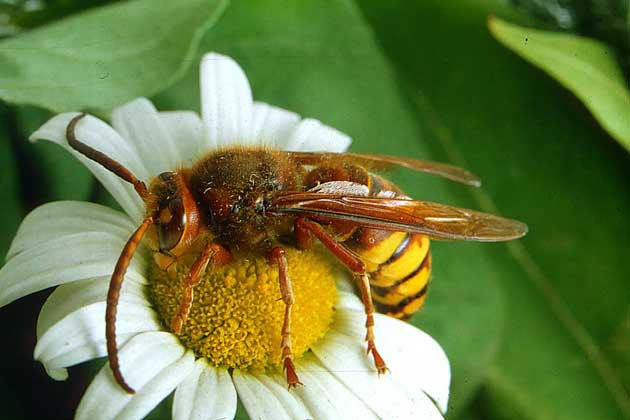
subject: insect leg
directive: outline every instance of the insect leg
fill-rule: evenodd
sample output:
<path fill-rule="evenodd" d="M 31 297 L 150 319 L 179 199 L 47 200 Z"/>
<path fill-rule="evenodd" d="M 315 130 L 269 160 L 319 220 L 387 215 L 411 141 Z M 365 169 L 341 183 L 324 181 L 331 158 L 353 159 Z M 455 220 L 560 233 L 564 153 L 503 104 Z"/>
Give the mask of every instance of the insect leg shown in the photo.
<path fill-rule="evenodd" d="M 301 221 L 304 219 L 296 219 L 294 230 L 298 249 L 306 250 L 311 249 L 313 245 L 313 236 L 310 230 L 308 230 Z"/>
<path fill-rule="evenodd" d="M 208 243 L 201 254 L 193 264 L 184 281 L 184 288 L 178 311 L 171 321 L 171 329 L 176 335 L 180 334 L 183 325 L 190 311 L 192 305 L 194 294 L 194 288 L 200 281 L 209 263 L 216 267 L 225 264 L 230 261 L 232 257 L 230 252 L 219 244 L 213 243 Z"/>
<path fill-rule="evenodd" d="M 141 181 L 127 168 L 120 163 L 101 152 L 96 150 L 82 142 L 78 140 L 75 134 L 75 130 L 77 123 L 87 115 L 82 113 L 71 120 L 66 129 L 66 137 L 69 145 L 75 150 L 92 160 L 96 162 L 119 177 L 133 185 L 135 190 L 144 201 L 148 196 L 148 191 L 146 185 Z"/>
<path fill-rule="evenodd" d="M 364 272 L 365 273 L 358 274 L 359 285 L 361 293 L 361 297 L 364 304 L 366 317 L 366 330 L 367 330 L 365 339 L 367 342 L 367 354 L 372 353 L 375 365 L 379 374 L 383 374 L 387 372 L 388 369 L 383 359 L 380 355 L 376 348 L 374 340 L 375 340 L 374 329 L 374 310 L 371 293 L 370 292 L 370 283 L 368 274 Z"/>
<path fill-rule="evenodd" d="M 290 280 L 284 248 L 276 247 L 272 249 L 269 257 L 272 262 L 278 265 L 279 271 L 279 282 L 282 299 L 285 305 L 285 312 L 281 334 L 282 342 L 281 340 L 282 357 L 287 379 L 289 389 L 294 388 L 298 385 L 302 385 L 296 373 L 294 365 L 292 361 L 291 344 L 291 313 L 292 307 L 295 301 Z"/>
<path fill-rule="evenodd" d="M 361 296 L 365 309 L 367 335 L 366 333 L 367 349 L 368 353 L 372 353 L 375 365 L 379 374 L 385 373 L 388 369 L 383 359 L 380 355 L 375 346 L 374 324 L 374 308 L 370 291 L 369 275 L 366 271 L 365 264 L 355 255 L 345 247 L 334 239 L 321 225 L 315 222 L 304 218 L 296 219 L 296 226 L 311 233 L 316 237 L 352 272 L 358 280 Z"/>
<path fill-rule="evenodd" d="M 124 277 L 130 262 L 138 246 L 149 227 L 153 222 L 152 218 L 147 218 L 143 222 L 133 234 L 127 242 L 120 255 L 111 278 L 107 297 L 106 316 L 106 337 L 108 357 L 111 370 L 116 381 L 123 389 L 129 393 L 134 394 L 135 390 L 130 387 L 125 381 L 120 370 L 116 340 L 116 326 L 117 306 Z"/>

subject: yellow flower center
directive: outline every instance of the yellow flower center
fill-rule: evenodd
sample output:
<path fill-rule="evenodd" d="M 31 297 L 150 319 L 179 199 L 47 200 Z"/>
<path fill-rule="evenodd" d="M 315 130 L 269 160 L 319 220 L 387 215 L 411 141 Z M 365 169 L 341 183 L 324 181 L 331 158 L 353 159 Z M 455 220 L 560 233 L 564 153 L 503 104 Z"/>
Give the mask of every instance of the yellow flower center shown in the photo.
<path fill-rule="evenodd" d="M 285 307 L 281 297 L 278 278 L 278 268 L 259 255 L 236 253 L 233 262 L 217 269 L 210 268 L 194 289 L 194 299 L 190 312 L 179 337 L 186 347 L 191 349 L 200 357 L 205 357 L 216 366 L 231 368 L 249 368 L 260 370 L 281 364 L 281 331 Z M 316 251 L 309 252 L 287 249 L 286 255 L 295 301 L 292 309 L 291 324 L 291 340 L 293 357 L 298 358 L 325 334 L 332 320 L 336 298 L 336 290 L 332 271 L 333 265 L 328 257 Z M 191 264 L 178 263 L 176 275 L 170 275 L 153 264 L 149 277 L 152 299 L 165 325 L 169 325 L 178 308 L 182 293 L 182 285 Z"/>

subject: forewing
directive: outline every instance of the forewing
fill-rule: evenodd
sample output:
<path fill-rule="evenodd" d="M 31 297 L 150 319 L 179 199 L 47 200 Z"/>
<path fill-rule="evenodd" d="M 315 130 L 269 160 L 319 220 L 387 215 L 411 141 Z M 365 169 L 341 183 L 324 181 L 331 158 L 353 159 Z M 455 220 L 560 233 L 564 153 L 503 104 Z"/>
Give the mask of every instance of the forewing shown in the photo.
<path fill-rule="evenodd" d="M 268 211 L 275 214 L 287 214 L 300 215 L 322 221 L 342 220 L 362 226 L 378 229 L 423 234 L 434 238 L 473 241 L 505 241 L 519 238 L 525 235 L 528 229 L 524 223 L 480 212 L 424 201 L 396 198 L 361 197 L 307 192 L 305 193 L 280 193 L 272 199 Z"/>
<path fill-rule="evenodd" d="M 295 160 L 305 165 L 339 164 L 344 163 L 353 163 L 374 170 L 382 170 L 387 169 L 393 166 L 399 166 L 417 171 L 436 175 L 471 186 L 481 186 L 481 181 L 477 176 L 461 168 L 443 163 L 426 161 L 385 155 L 358 154 L 354 153 L 328 153 L 306 152 L 286 152 Z"/>

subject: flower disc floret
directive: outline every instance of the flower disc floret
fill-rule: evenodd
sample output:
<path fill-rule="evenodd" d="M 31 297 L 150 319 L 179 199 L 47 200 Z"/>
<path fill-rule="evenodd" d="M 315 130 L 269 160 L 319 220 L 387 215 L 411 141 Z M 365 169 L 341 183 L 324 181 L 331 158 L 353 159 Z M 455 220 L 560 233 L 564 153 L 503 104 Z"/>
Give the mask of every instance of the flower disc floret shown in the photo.
<path fill-rule="evenodd" d="M 194 290 L 195 295 L 190 313 L 179 337 L 185 346 L 191 349 L 200 357 L 205 357 L 215 366 L 261 370 L 281 364 L 281 332 L 285 306 L 281 298 L 278 277 L 278 268 L 259 255 L 248 253 L 236 253 L 233 262 L 217 269 L 210 268 Z M 331 260 L 319 252 L 303 251 L 288 249 L 286 254 L 295 301 L 291 318 L 291 339 L 294 359 L 301 355 L 326 334 L 333 317 L 336 292 Z M 182 293 L 182 285 L 189 268 L 189 264 L 179 264 L 175 277 L 156 267 L 151 269 L 150 282 L 153 301 L 165 325 L 169 325 L 178 307 Z"/>

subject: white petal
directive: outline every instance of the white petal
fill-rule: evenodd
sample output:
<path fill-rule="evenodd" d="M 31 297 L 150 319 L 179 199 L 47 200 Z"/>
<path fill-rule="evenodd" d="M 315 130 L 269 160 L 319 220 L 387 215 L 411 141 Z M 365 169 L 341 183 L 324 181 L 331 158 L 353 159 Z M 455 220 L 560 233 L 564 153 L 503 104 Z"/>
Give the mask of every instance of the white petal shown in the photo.
<path fill-rule="evenodd" d="M 7 260 L 27 249 L 37 247 L 43 242 L 66 235 L 84 232 L 108 232 L 123 239 L 129 237 L 136 228 L 128 216 L 104 206 L 86 202 L 62 201 L 44 204 L 27 215 L 20 226 L 7 255 Z"/>
<path fill-rule="evenodd" d="M 48 376 L 53 379 L 57 381 L 64 381 L 68 379 L 69 375 L 68 370 L 65 368 L 59 368 L 55 369 L 50 367 L 44 364 L 44 368 Z"/>
<path fill-rule="evenodd" d="M 446 412 L 449 394 L 450 376 L 450 367 L 448 359 L 440 345 L 430 336 L 412 325 L 380 314 L 375 314 L 375 327 L 376 345 L 390 370 L 392 379 L 406 387 L 412 393 L 423 392 L 429 395 L 438 405 L 442 412 Z M 337 314 L 334 327 L 337 331 L 361 341 L 365 333 L 362 327 L 365 315 L 357 311 L 339 310 Z"/>
<path fill-rule="evenodd" d="M 227 370 L 210 366 L 206 359 L 202 358 L 196 361 L 194 369 L 178 387 L 175 393 L 173 404 L 173 419 L 179 420 L 226 419 L 231 419 L 235 416 L 237 404 L 237 395 L 231 378 Z"/>
<path fill-rule="evenodd" d="M 428 396 L 419 390 L 414 392 L 398 382 L 392 375 L 378 375 L 370 360 L 365 353 L 365 345 L 362 337 L 358 338 L 349 336 L 335 330 L 331 329 L 323 340 L 312 349 L 315 355 L 332 374 L 347 387 L 365 404 L 381 418 L 392 419 L 411 419 L 415 418 L 430 419 L 442 419 L 442 415 Z M 363 328 L 364 321 L 356 324 L 355 328 L 359 330 Z M 381 351 L 383 356 L 387 362 L 387 355 Z"/>
<path fill-rule="evenodd" d="M 233 372 L 233 380 L 240 398 L 250 418 L 257 419 L 291 420 L 292 419 L 312 419 L 313 415 L 308 410 L 300 399 L 296 398 L 291 392 L 287 391 L 286 385 L 282 385 L 278 379 L 274 380 L 269 377 L 269 374 L 254 374 L 235 369 Z"/>
<path fill-rule="evenodd" d="M 161 372 L 149 383 L 142 388 L 117 417 L 120 419 L 139 419 L 143 418 L 153 410 L 158 404 L 172 393 L 176 388 L 187 376 L 194 366 L 195 357 L 193 352 L 188 350 L 182 358 L 165 369 Z"/>
<path fill-rule="evenodd" d="M 112 113 L 112 126 L 124 138 L 134 146 L 145 165 L 151 176 L 156 176 L 162 172 L 175 170 L 181 161 L 179 150 L 174 139 L 162 124 L 158 112 L 150 101 L 145 98 L 138 98 L 130 102 L 114 109 Z"/>
<path fill-rule="evenodd" d="M 125 392 L 115 381 L 108 363 L 103 367 L 88 388 L 80 403 L 76 413 L 76 419 L 140 419 L 151 411 L 158 403 L 172 392 L 194 368 L 194 357 L 191 351 L 186 352 L 176 337 L 169 333 L 161 332 L 150 332 L 137 335 L 121 348 L 119 355 L 122 372 L 126 380 L 137 392 L 132 395 Z"/>
<path fill-rule="evenodd" d="M 364 311 L 364 306 L 361 300 L 353 293 L 346 291 L 338 290 L 338 298 L 335 307 L 337 310 L 344 309 L 348 309 L 361 312 Z"/>
<path fill-rule="evenodd" d="M 300 380 L 306 385 L 296 388 L 293 392 L 295 397 L 300 399 L 313 415 L 314 419 L 378 419 L 374 413 L 322 365 L 312 353 L 308 353 L 296 362 L 296 367 Z M 286 378 L 282 375 L 278 374 L 271 377 L 282 385 L 286 387 Z"/>
<path fill-rule="evenodd" d="M 30 136 L 30 140 L 44 139 L 60 144 L 78 158 L 97 178 L 118 202 L 125 211 L 129 215 L 136 221 L 142 220 L 144 212 L 144 204 L 131 185 L 97 163 L 87 158 L 70 147 L 66 140 L 66 129 L 71 119 L 79 113 L 63 113 L 52 118 Z M 150 177 L 149 173 L 135 149 L 112 128 L 101 120 L 88 115 L 77 123 L 75 132 L 78 139 L 82 142 L 114 159 L 132 171 L 138 179 L 148 182 Z"/>
<path fill-rule="evenodd" d="M 56 288 L 43 305 L 37 321 L 37 336 L 41 337 L 47 330 L 73 312 L 94 303 L 106 301 L 111 276 L 100 276 L 92 279 L 88 279 L 62 285 Z M 148 291 L 146 285 L 146 279 L 137 275 L 127 275 L 118 301 L 132 304 L 150 307 L 151 305 L 147 298 Z"/>
<path fill-rule="evenodd" d="M 284 150 L 293 151 L 315 151 L 340 153 L 346 151 L 351 142 L 350 137 L 345 134 L 314 119 L 304 119 L 299 124 L 292 132 Z"/>
<path fill-rule="evenodd" d="M 203 129 L 201 120 L 197 113 L 189 111 L 172 111 L 168 112 L 160 112 L 159 116 L 163 125 L 174 140 L 179 150 L 182 166 L 191 166 L 197 160 L 207 152 L 206 147 L 203 141 Z"/>
<path fill-rule="evenodd" d="M 206 145 L 211 149 L 236 143 L 242 143 L 245 128 L 249 122 L 253 100 L 249 83 L 243 71 L 237 63 L 229 57 L 214 53 L 203 55 L 201 62 L 200 69 L 201 101 L 202 117 L 204 125 Z"/>
<path fill-rule="evenodd" d="M 98 302 L 78 309 L 71 313 L 45 331 L 38 341 L 34 351 L 34 358 L 44 364 L 47 369 L 57 370 L 99 357 L 107 355 L 105 333 L 105 318 L 106 302 Z M 118 316 L 116 321 L 117 341 L 119 348 L 135 335 L 148 331 L 159 331 L 161 327 L 157 314 L 148 306 L 120 302 L 118 306 Z"/>
<path fill-rule="evenodd" d="M 265 145 L 273 147 L 279 150 L 284 150 L 290 134 L 300 121 L 300 118 L 298 114 L 276 107 L 264 103 L 254 102 L 250 123 L 247 126 L 243 137 L 244 141 L 252 144 Z"/>
<path fill-rule="evenodd" d="M 0 270 L 0 307 L 5 305 L 19 298 L 55 285 L 101 276 L 111 275 L 117 260 L 126 241 L 112 234 L 101 232 L 88 232 L 62 236 L 42 243 L 36 247 L 27 249 L 10 259 Z M 141 250 L 135 254 L 128 268 L 128 275 L 137 275 L 144 272 L 146 265 L 146 260 Z"/>

